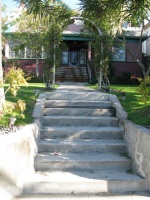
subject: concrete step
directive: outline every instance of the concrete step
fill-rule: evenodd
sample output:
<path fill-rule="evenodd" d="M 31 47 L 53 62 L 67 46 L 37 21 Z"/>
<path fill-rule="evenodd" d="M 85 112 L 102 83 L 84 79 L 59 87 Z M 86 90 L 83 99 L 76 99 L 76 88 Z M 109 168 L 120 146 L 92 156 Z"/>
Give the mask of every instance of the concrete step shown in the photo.
<path fill-rule="evenodd" d="M 43 127 L 43 129 L 41 129 L 41 138 L 61 139 L 65 138 L 72 139 L 117 139 L 122 138 L 124 130 L 122 128 L 118 127 L 92 127 L 88 126 L 88 127 L 75 126 L 71 126 L 71 128 L 67 126 L 62 126 L 58 127 Z"/>
<path fill-rule="evenodd" d="M 129 173 L 129 172 L 114 170 L 115 171 L 109 170 L 100 170 L 102 171 L 91 172 L 91 173 L 76 171 L 70 171 L 64 172 L 60 171 L 50 172 L 48 171 L 36 173 L 29 181 L 25 186 L 24 189 L 24 194 L 69 194 L 92 194 L 104 192 L 119 192 L 138 191 L 142 191 L 146 190 L 146 183 L 144 179 L 134 174 Z"/>
<path fill-rule="evenodd" d="M 111 108 L 108 109 L 104 108 L 106 109 L 99 108 L 97 109 L 93 108 L 95 109 L 87 108 L 69 108 L 65 107 L 67 108 L 45 108 L 43 112 L 43 115 L 61 116 L 65 115 L 64 116 L 70 115 L 69 116 L 71 115 L 76 116 L 80 115 L 78 116 L 115 116 L 116 114 L 116 113 L 115 109 Z"/>
<path fill-rule="evenodd" d="M 25 194 L 13 200 L 17 200 L 51 200 L 148 200 L 150 196 L 150 192 L 146 192 L 147 191 L 143 192 L 137 192 L 117 193 L 110 193 L 92 194 L 82 194 L 78 195 L 74 194 L 69 195 L 65 194 L 63 195 L 47 194 L 43 194 L 25 195 Z"/>
<path fill-rule="evenodd" d="M 73 101 L 78 100 L 93 101 L 100 101 L 100 100 L 104 101 L 108 101 L 109 97 L 108 99 L 108 94 L 106 94 L 98 92 L 56 92 L 58 91 L 50 93 L 49 93 L 46 95 L 46 99 L 51 100 L 69 100 Z"/>
<path fill-rule="evenodd" d="M 97 139 L 73 140 L 52 139 L 44 139 L 39 141 L 39 152 L 50 152 L 55 153 L 53 152 L 65 153 L 69 152 L 80 153 L 92 153 L 90 152 L 100 153 L 109 152 L 114 153 L 122 153 L 126 152 L 125 144 L 123 140 L 117 139 Z"/>
<path fill-rule="evenodd" d="M 115 117 L 102 116 L 98 117 L 88 116 L 43 116 L 42 123 L 43 125 L 54 126 L 87 126 L 85 127 L 92 126 L 107 126 L 118 127 L 119 125 L 119 119 Z"/>
<path fill-rule="evenodd" d="M 51 153 L 44 152 L 39 154 L 38 154 L 35 160 L 35 170 L 39 171 L 56 170 L 63 170 L 61 171 L 69 170 L 86 171 L 90 170 L 89 172 L 96 170 L 104 170 L 102 169 L 109 170 L 114 170 L 118 169 L 131 170 L 132 166 L 132 162 L 130 158 L 125 154 L 121 154 L 103 153 L 96 153 L 98 154 L 88 153 L 89 154 L 82 153 L 76 154 L 78 153 L 55 153 L 57 152 Z"/>
<path fill-rule="evenodd" d="M 45 108 L 49 107 L 66 108 L 66 107 L 73 108 L 112 108 L 111 103 L 112 102 L 106 101 L 83 101 L 85 100 L 81 101 L 82 100 L 78 101 L 74 101 L 62 100 L 46 100 L 44 106 Z"/>

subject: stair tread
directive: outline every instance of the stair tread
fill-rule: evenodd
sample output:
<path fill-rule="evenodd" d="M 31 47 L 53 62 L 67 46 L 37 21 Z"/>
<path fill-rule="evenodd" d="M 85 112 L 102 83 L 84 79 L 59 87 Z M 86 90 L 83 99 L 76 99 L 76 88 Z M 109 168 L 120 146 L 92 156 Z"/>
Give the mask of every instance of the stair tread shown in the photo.
<path fill-rule="evenodd" d="M 81 103 L 79 102 L 86 103 L 100 103 L 111 104 L 111 102 L 110 101 L 102 100 L 91 100 L 87 101 L 80 99 L 82 100 L 78 99 L 80 100 L 62 100 L 64 99 L 60 100 L 56 100 L 58 99 L 52 100 L 54 99 L 50 100 L 52 99 L 47 99 L 46 102 L 49 102 L 54 103 L 52 102 L 57 103 L 55 102 L 59 103 L 57 102 L 64 103 Z"/>
<path fill-rule="evenodd" d="M 71 140 L 67 139 L 54 139 L 44 138 L 46 139 L 41 139 L 39 142 L 39 144 L 44 144 L 59 145 L 104 145 L 102 146 L 109 145 L 125 145 L 125 142 L 121 139 L 75 139 Z"/>
<path fill-rule="evenodd" d="M 106 116 L 65 116 L 61 115 L 63 116 L 43 116 L 43 118 L 56 119 L 69 119 L 67 118 L 72 119 L 82 119 L 80 120 L 85 119 L 104 119 L 105 120 L 106 119 L 119 120 L 117 117 L 113 117 L 112 115 L 112 117 Z"/>
<path fill-rule="evenodd" d="M 109 132 L 110 131 L 115 131 L 113 132 L 118 131 L 122 131 L 124 130 L 120 127 L 113 127 L 109 126 L 111 127 L 107 126 L 108 127 L 104 126 L 100 126 L 95 128 L 96 127 L 91 126 L 85 127 L 87 126 L 71 126 L 71 128 L 67 126 L 55 127 L 57 126 L 52 127 L 54 126 L 43 126 L 41 130 L 49 130 L 47 131 L 54 130 L 58 130 L 73 131 L 82 131 L 80 130 L 84 131 L 88 131 L 91 130 L 95 132 L 96 130 L 96 132 L 105 131 Z"/>
<path fill-rule="evenodd" d="M 143 180 L 145 179 L 135 174 L 131 174 L 130 171 L 113 170 L 113 174 L 112 171 L 112 170 L 90 171 L 78 171 L 68 170 L 66 171 L 37 171 L 33 177 L 32 176 L 32 181 L 41 184 L 39 183 L 45 182 L 54 183 L 70 183 L 74 182 L 79 183 L 89 182 L 87 183 L 96 182 L 103 182 L 114 181 L 114 183 L 115 185 L 115 181 L 121 180 L 124 181 L 131 181 L 133 180 L 138 181 Z"/>
<path fill-rule="evenodd" d="M 82 194 L 78 195 L 72 194 L 68 195 L 68 194 L 34 194 L 30 195 L 24 194 L 16 198 L 19 200 L 54 200 L 111 200 L 109 199 L 114 200 L 148 200 L 148 197 L 150 197 L 150 192 L 146 191 L 144 192 L 129 192 L 123 193 L 125 192 L 114 193 L 110 193 L 92 194 Z"/>
<path fill-rule="evenodd" d="M 131 160 L 126 154 L 122 153 L 119 154 L 115 153 L 102 153 L 98 154 L 90 153 L 87 154 L 83 153 L 67 153 L 55 152 L 51 153 L 45 152 L 41 152 L 43 153 L 39 153 L 36 158 L 36 162 L 38 159 L 40 162 L 49 161 L 47 162 L 60 161 L 66 161 L 68 162 L 73 160 L 74 161 L 88 161 L 90 162 L 102 160 L 100 161 L 118 161 Z"/>

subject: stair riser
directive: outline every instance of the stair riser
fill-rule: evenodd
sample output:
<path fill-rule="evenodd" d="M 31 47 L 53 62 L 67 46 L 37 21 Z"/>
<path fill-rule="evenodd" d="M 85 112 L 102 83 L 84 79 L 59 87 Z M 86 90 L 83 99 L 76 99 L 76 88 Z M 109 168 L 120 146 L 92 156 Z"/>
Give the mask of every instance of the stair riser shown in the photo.
<path fill-rule="evenodd" d="M 69 101 L 68 102 L 66 101 L 62 101 L 58 100 L 54 101 L 48 100 L 45 102 L 45 108 L 50 107 L 57 107 L 55 108 L 64 107 L 62 108 L 66 107 L 71 108 L 69 107 L 74 108 L 111 108 L 111 103 L 106 101 L 107 102 L 88 102 L 74 101 L 76 102 L 72 101 L 73 102 Z"/>
<path fill-rule="evenodd" d="M 41 144 L 40 142 L 39 147 L 39 152 L 54 152 L 69 153 L 95 153 L 122 153 L 126 152 L 126 149 L 124 144 L 116 145 L 118 144 L 113 145 L 109 144 L 110 145 L 92 145 L 86 144 L 88 145 L 80 145 L 62 144 L 53 144 L 43 143 Z"/>
<path fill-rule="evenodd" d="M 62 138 L 62 139 L 66 138 L 71 139 L 118 139 L 122 138 L 123 133 L 121 131 L 115 132 L 110 132 L 112 131 L 107 132 L 93 131 L 76 131 L 74 132 L 70 130 L 67 131 L 63 130 L 65 131 L 59 130 L 61 131 L 55 130 L 48 131 L 44 130 L 41 130 L 41 138 L 59 139 Z"/>
<path fill-rule="evenodd" d="M 67 115 L 72 116 L 72 115 L 75 116 L 115 116 L 115 114 L 116 114 L 114 109 L 90 109 L 86 108 L 88 109 L 78 108 L 80 109 L 76 108 L 72 109 L 72 108 L 48 108 L 44 110 L 43 115 L 61 116 L 69 116 Z"/>
<path fill-rule="evenodd" d="M 112 118 L 104 119 L 100 119 L 96 118 L 98 119 L 93 118 L 95 119 L 89 118 L 90 119 L 83 118 L 85 119 L 77 118 L 64 118 L 66 119 L 60 118 L 50 118 L 47 116 L 48 117 L 43 117 L 42 125 L 43 123 L 43 125 L 56 126 L 87 126 L 85 127 L 90 126 L 110 126 L 117 127 L 119 126 L 119 122 L 117 118 L 111 119 Z"/>
<path fill-rule="evenodd" d="M 91 182 L 91 181 L 87 183 L 81 182 L 73 182 L 71 183 L 64 180 L 65 181 L 60 183 L 54 182 L 51 183 L 47 182 L 43 182 L 37 183 L 30 185 L 26 188 L 24 188 L 24 193 L 27 194 L 95 194 L 103 192 L 109 193 L 110 192 L 114 193 L 117 192 L 117 193 L 124 192 L 141 191 L 145 190 L 146 186 L 145 187 L 145 182 L 144 180 L 136 181 L 111 181 L 99 180 Z"/>
<path fill-rule="evenodd" d="M 76 171 L 83 170 L 111 170 L 118 170 L 122 169 L 127 170 L 131 170 L 132 162 L 129 160 L 128 162 L 127 160 L 123 161 L 91 161 L 93 162 L 85 161 L 77 161 L 79 162 L 73 161 L 55 161 L 43 160 L 45 161 L 36 160 L 35 163 L 35 170 L 41 171 L 54 170 L 72 170 Z"/>
<path fill-rule="evenodd" d="M 71 94 L 73 93 L 66 94 L 62 94 L 58 93 L 57 95 L 57 93 L 52 95 L 47 94 L 46 97 L 47 100 L 68 100 L 73 101 L 78 100 L 93 101 L 100 101 L 100 100 L 104 101 L 108 101 L 108 95 L 100 94 L 96 94 L 98 93 L 94 94 L 93 91 L 91 94 L 87 93 L 83 94 L 84 93 L 77 93 Z"/>

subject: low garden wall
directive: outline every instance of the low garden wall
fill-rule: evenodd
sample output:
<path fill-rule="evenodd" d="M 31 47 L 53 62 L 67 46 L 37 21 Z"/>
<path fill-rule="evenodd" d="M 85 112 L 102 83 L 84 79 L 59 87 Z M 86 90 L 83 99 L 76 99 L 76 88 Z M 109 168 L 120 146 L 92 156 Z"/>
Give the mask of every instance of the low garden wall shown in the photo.
<path fill-rule="evenodd" d="M 127 114 L 123 109 L 119 101 L 115 95 L 109 95 L 109 99 L 112 103 L 113 107 L 116 108 L 116 114 L 117 116 L 120 120 L 120 126 L 124 128 L 125 132 L 124 133 L 124 140 L 126 144 L 127 151 L 129 156 L 132 158 L 133 162 L 132 168 L 134 172 L 145 178 L 147 183 L 147 188 L 150 192 L 150 129 L 144 127 L 139 125 L 137 125 L 128 120 L 127 119 Z"/>
<path fill-rule="evenodd" d="M 132 168 L 134 172 L 140 175 L 146 179 L 147 183 L 147 187 L 150 192 L 150 129 L 145 128 L 141 126 L 135 124 L 128 120 L 121 120 L 121 124 L 125 130 L 124 139 L 126 143 L 128 155 L 132 158 L 133 162 Z"/>
<path fill-rule="evenodd" d="M 34 123 L 26 126 L 14 133 L 7 134 L 3 135 L 0 135 L 0 175 L 4 177 L 9 187 L 5 189 L 7 189 L 14 190 L 12 185 L 16 186 L 16 191 L 7 191 L 9 192 L 16 193 L 20 191 L 26 181 L 34 171 L 34 159 L 36 155 L 38 150 L 39 128 L 40 126 L 38 121 Z M 1 188 L 2 184 L 0 181 L 0 186 Z M 10 185 L 8 183 L 9 181 Z"/>

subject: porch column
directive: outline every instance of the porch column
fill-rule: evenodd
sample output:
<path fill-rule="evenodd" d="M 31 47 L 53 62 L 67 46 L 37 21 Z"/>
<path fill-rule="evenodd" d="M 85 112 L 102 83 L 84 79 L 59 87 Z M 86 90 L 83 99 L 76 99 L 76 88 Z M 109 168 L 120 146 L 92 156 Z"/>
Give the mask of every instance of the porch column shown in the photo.
<path fill-rule="evenodd" d="M 8 58 L 9 58 L 9 47 L 8 40 L 5 45 L 5 57 Z"/>
<path fill-rule="evenodd" d="M 88 59 L 87 68 L 90 81 L 91 83 L 91 69 L 89 64 L 89 60 L 90 62 L 92 60 L 91 49 L 91 42 L 88 42 Z"/>
<path fill-rule="evenodd" d="M 88 61 L 91 61 L 92 60 L 91 55 L 91 42 L 89 42 L 88 45 Z"/>

